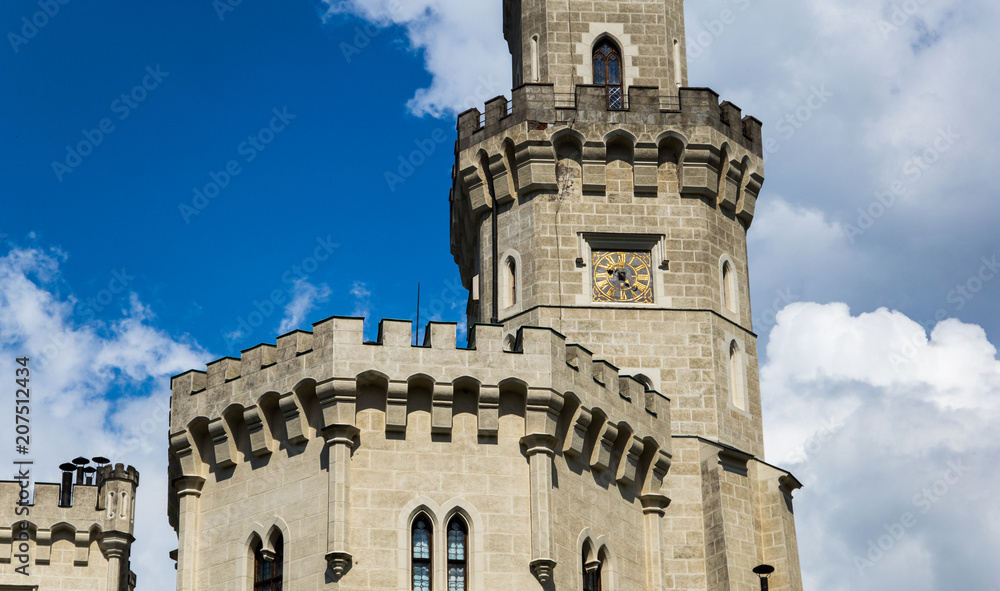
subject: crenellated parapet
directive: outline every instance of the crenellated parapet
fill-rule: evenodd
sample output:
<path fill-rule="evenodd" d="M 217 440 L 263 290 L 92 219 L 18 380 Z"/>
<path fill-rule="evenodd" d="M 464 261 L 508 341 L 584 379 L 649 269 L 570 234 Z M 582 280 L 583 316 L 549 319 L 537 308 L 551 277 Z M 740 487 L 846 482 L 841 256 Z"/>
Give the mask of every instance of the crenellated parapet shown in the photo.
<path fill-rule="evenodd" d="M 496 207 L 516 207 L 543 193 L 576 200 L 582 196 L 614 196 L 619 192 L 642 199 L 673 196 L 701 200 L 724 215 L 737 217 L 746 229 L 752 224 L 756 201 L 764 181 L 761 123 L 728 101 L 720 103 L 718 94 L 706 88 L 681 88 L 678 96 L 662 96 L 659 88 L 629 87 L 627 109 L 608 110 L 605 87 L 577 85 L 573 95 L 558 95 L 549 84 L 527 84 L 514 90 L 511 102 L 501 96 L 487 102 L 484 113 L 475 108 L 459 115 L 452 201 L 452 250 L 467 282 L 471 279 L 477 223 Z"/>
<path fill-rule="evenodd" d="M 543 124 L 571 123 L 575 124 L 606 123 L 621 127 L 652 126 L 675 128 L 702 126 L 710 127 L 751 154 L 763 157 L 762 123 L 753 116 L 743 116 L 740 108 L 728 101 L 720 103 L 718 94 L 708 88 L 680 88 L 678 95 L 666 95 L 660 88 L 633 86 L 629 88 L 626 109 L 608 110 L 606 90 L 605 86 L 577 84 L 573 94 L 556 93 L 553 84 L 524 84 L 513 90 L 511 102 L 501 95 L 487 102 L 483 111 L 473 107 L 458 116 L 458 151 L 464 151 L 491 137 L 524 123 Z"/>
<path fill-rule="evenodd" d="M 604 87 L 577 86 L 575 98 L 565 107 L 561 107 L 550 85 L 526 85 L 514 91 L 513 102 L 499 96 L 486 104 L 485 115 L 475 108 L 458 116 L 457 174 L 466 190 L 472 214 L 483 214 L 493 205 L 487 187 L 492 181 L 497 201 L 502 204 L 538 191 L 558 191 L 556 161 L 564 157 L 577 160 L 583 171 L 583 192 L 605 192 L 607 185 L 606 167 L 610 158 L 624 157 L 633 170 L 635 193 L 656 197 L 659 178 L 671 164 L 676 166 L 679 195 L 715 199 L 719 207 L 735 212 L 748 226 L 752 221 L 756 199 L 763 182 L 763 152 L 760 120 L 742 114 L 739 108 L 728 101 L 720 104 L 718 95 L 710 89 L 682 88 L 676 102 L 662 103 L 658 88 L 630 88 L 629 110 L 608 111 Z"/>
<path fill-rule="evenodd" d="M 432 433 L 443 437 L 451 434 L 456 398 L 475 399 L 479 437 L 488 439 L 498 435 L 502 398 L 508 413 L 512 403 L 524 420 L 525 436 L 550 438 L 558 452 L 577 458 L 587 449 L 590 456 L 582 459 L 593 471 L 615 470 L 615 481 L 657 491 L 670 459 L 669 400 L 578 346 L 567 343 L 565 337 L 548 328 L 521 328 L 514 350 L 505 350 L 502 326 L 477 324 L 470 331 L 470 348 L 457 347 L 456 324 L 429 323 L 423 346 L 411 346 L 411 322 L 382 320 L 377 342 L 364 342 L 363 319 L 335 317 L 315 324 L 313 333 L 297 331 L 279 337 L 275 345 L 262 345 L 243 351 L 240 358 L 223 358 L 208 364 L 205 371 L 190 371 L 172 379 L 171 452 L 175 476 L 204 477 L 283 448 L 301 446 L 314 439 L 332 439 L 356 433 L 359 407 L 381 409 L 386 433 L 406 437 L 412 410 L 429 401 Z"/>
<path fill-rule="evenodd" d="M 92 543 L 96 541 L 104 552 L 123 544 L 125 554 L 133 540 L 135 495 L 139 482 L 139 473 L 134 467 L 119 464 L 104 466 L 98 469 L 98 484 L 73 484 L 71 496 L 63 495 L 63 484 L 35 483 L 31 505 L 22 505 L 17 502 L 22 489 L 21 482 L 0 482 L 0 565 L 12 564 L 15 543 L 29 539 L 35 543 L 34 563 L 41 565 L 50 565 L 53 541 L 57 539 L 70 539 L 74 545 L 73 566 L 84 567 L 90 564 Z"/>

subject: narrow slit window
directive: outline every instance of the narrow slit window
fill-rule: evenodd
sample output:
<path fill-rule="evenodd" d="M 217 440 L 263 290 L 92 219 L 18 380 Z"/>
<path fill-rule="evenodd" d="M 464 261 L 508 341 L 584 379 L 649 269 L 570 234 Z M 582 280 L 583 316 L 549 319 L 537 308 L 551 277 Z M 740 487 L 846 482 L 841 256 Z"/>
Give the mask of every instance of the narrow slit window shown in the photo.
<path fill-rule="evenodd" d="M 736 299 L 736 287 L 735 276 L 733 272 L 732 266 L 727 260 L 723 265 L 722 273 L 723 293 L 724 304 L 725 308 L 733 312 L 737 312 Z"/>
<path fill-rule="evenodd" d="M 447 568 L 448 580 L 448 591 L 467 591 L 468 569 L 468 548 L 467 544 L 468 536 L 467 528 L 463 520 L 456 515 L 449 523 L 447 536 L 448 546 Z"/>
<path fill-rule="evenodd" d="M 737 409 L 746 410 L 745 382 L 743 372 L 742 356 L 738 346 L 734 340 L 730 347 L 730 384 L 731 402 Z"/>
<path fill-rule="evenodd" d="M 517 302 L 517 265 L 515 260 L 513 257 L 509 257 L 506 261 L 506 280 L 505 307 L 509 307 L 515 305 Z"/>
<path fill-rule="evenodd" d="M 421 514 L 414 522 L 412 530 L 412 591 L 430 591 L 431 587 L 432 555 L 432 527 L 428 518 Z"/>

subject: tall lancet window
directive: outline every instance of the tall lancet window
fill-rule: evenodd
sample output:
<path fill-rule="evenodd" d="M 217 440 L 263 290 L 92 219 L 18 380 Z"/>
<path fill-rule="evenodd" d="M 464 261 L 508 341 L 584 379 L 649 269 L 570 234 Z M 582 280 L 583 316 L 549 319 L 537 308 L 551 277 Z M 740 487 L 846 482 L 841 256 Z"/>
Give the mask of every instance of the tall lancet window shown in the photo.
<path fill-rule="evenodd" d="M 594 84 L 606 86 L 609 109 L 624 109 L 623 77 L 621 53 L 617 46 L 609 40 L 605 39 L 596 46 L 593 57 L 594 71 Z"/>
<path fill-rule="evenodd" d="M 448 549 L 447 565 L 448 579 L 448 591 L 467 591 L 468 567 L 467 528 L 463 520 L 457 515 L 449 522 L 447 535 Z"/>
<path fill-rule="evenodd" d="M 274 542 L 274 553 L 266 552 L 260 546 L 255 552 L 255 568 L 254 591 L 282 591 L 283 540 L 280 538 Z"/>
<path fill-rule="evenodd" d="M 592 558 L 588 558 L 588 552 L 585 550 L 583 558 L 583 591 L 601 591 L 602 563 L 598 560 Z"/>
<path fill-rule="evenodd" d="M 430 591 L 431 587 L 432 555 L 432 527 L 428 518 L 421 514 L 414 522 L 412 530 L 412 591 Z"/>

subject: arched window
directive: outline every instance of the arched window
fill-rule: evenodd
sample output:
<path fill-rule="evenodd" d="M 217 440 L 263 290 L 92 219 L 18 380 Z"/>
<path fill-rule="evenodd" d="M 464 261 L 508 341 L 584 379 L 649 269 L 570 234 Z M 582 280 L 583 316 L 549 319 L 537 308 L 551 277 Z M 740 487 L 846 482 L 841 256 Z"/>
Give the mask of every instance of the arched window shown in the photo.
<path fill-rule="evenodd" d="M 432 526 L 430 521 L 425 515 L 421 514 L 415 520 L 412 527 L 412 591 L 430 591 L 431 587 L 432 557 Z"/>
<path fill-rule="evenodd" d="M 448 550 L 447 563 L 448 591 L 467 591 L 468 569 L 468 549 L 467 545 L 468 533 L 466 523 L 457 515 L 450 520 L 448 525 L 447 538 Z"/>
<path fill-rule="evenodd" d="M 601 591 L 602 565 L 601 561 L 585 548 L 583 558 L 583 591 Z"/>
<path fill-rule="evenodd" d="M 264 551 L 262 545 L 258 545 L 255 550 L 254 571 L 254 591 L 282 591 L 283 542 L 280 536 L 274 543 L 274 553 Z"/>
<path fill-rule="evenodd" d="M 609 109 L 624 109 L 623 72 L 621 52 L 610 40 L 606 39 L 598 43 L 593 53 L 594 85 L 602 85 L 606 87 Z"/>
<path fill-rule="evenodd" d="M 733 312 L 737 312 L 736 296 L 737 288 L 735 275 L 732 266 L 729 261 L 725 261 L 722 268 L 723 298 L 725 308 Z"/>
<path fill-rule="evenodd" d="M 505 279 L 506 285 L 504 307 L 509 307 L 517 304 L 517 264 L 514 257 L 508 257 L 505 262 L 505 266 L 506 274 Z"/>

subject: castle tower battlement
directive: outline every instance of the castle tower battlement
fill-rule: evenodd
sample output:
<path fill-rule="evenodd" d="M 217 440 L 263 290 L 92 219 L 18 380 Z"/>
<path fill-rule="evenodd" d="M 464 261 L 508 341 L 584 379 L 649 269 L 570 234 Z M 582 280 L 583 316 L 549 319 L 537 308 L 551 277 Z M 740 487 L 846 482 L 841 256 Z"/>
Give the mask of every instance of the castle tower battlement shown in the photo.
<path fill-rule="evenodd" d="M 756 343 L 751 320 L 746 238 L 764 180 L 761 123 L 708 89 L 681 88 L 673 107 L 666 108 L 657 88 L 631 88 L 628 109 L 608 110 L 604 87 L 576 85 L 573 104 L 561 105 L 551 85 L 531 84 L 515 89 L 511 103 L 501 96 L 487 103 L 485 115 L 474 109 L 460 115 L 451 205 L 451 247 L 465 286 L 470 290 L 469 322 L 501 322 L 511 335 L 522 325 L 551 326 L 633 375 L 641 374 L 649 385 L 674 401 L 674 433 L 705 437 L 763 458 Z M 642 252 L 648 254 L 649 298 L 639 303 L 599 301 L 595 289 L 596 256 L 602 252 Z"/>
<path fill-rule="evenodd" d="M 219 548 L 193 534 L 196 519 L 218 523 L 224 514 L 253 500 L 253 531 L 266 530 L 275 512 L 295 540 L 297 555 L 325 557 L 298 571 L 296 581 L 322 577 L 375 576 L 384 565 L 356 562 L 353 557 L 391 550 L 366 534 L 373 527 L 384 527 L 417 495 L 444 507 L 458 492 L 469 520 L 478 511 L 500 511 L 524 526 L 514 534 L 525 542 L 507 550 L 533 566 L 522 574 L 549 582 L 564 536 L 556 536 L 553 514 L 574 488 L 564 483 L 562 494 L 551 486 L 552 473 L 539 458 L 562 458 L 580 474 L 618 491 L 619 503 L 636 511 L 628 521 L 643 528 L 643 506 L 663 507 L 670 502 L 661 489 L 671 462 L 669 400 L 548 328 L 521 327 L 513 341 L 505 341 L 502 326 L 476 325 L 470 331 L 470 348 L 458 348 L 455 324 L 429 323 L 423 347 L 411 346 L 411 322 L 383 320 L 376 343 L 363 342 L 363 319 L 335 317 L 315 324 L 313 333 L 297 331 L 278 338 L 277 346 L 261 345 L 244 351 L 240 359 L 224 358 L 173 378 L 171 416 L 171 520 L 178 532 L 179 589 L 197 584 L 184 576 L 200 577 L 225 566 L 210 561 L 223 555 L 221 547 L 244 537 L 239 531 L 218 537 Z M 511 576 L 482 565 L 475 577 L 504 580 Z M 395 493 L 375 499 L 372 487 L 384 488 L 389 478 Z M 441 472 L 465 483 L 455 490 L 442 481 Z"/>
<path fill-rule="evenodd" d="M 470 348 L 458 348 L 455 323 L 428 323 L 424 346 L 412 346 L 410 321 L 382 320 L 377 342 L 363 342 L 363 319 L 336 317 L 314 324 L 314 333 L 296 331 L 278 338 L 277 346 L 259 345 L 244 351 L 240 359 L 224 358 L 208 364 L 205 372 L 191 370 L 172 379 L 171 444 L 184 475 L 203 477 L 212 471 L 228 469 L 253 456 L 267 456 L 283 445 L 302 445 L 334 429 L 356 427 L 362 410 L 379 410 L 378 426 L 405 439 L 409 430 L 422 428 L 409 418 L 416 411 L 430 412 L 430 432 L 444 437 L 452 433 L 456 413 L 469 413 L 475 420 L 478 437 L 497 437 L 501 412 L 520 416 L 526 433 L 565 439 L 566 452 L 578 456 L 588 444 L 587 436 L 603 438 L 590 467 L 617 466 L 616 480 L 627 485 L 641 479 L 639 456 L 657 456 L 670 457 L 669 400 L 646 386 L 548 328 L 521 327 L 515 341 L 504 342 L 501 326 L 478 325 L 471 328 Z"/>
<path fill-rule="evenodd" d="M 682 0 L 503 0 L 504 30 L 515 72 L 511 101 L 500 96 L 459 116 L 450 201 L 451 249 L 468 294 L 468 347 L 458 347 L 456 324 L 430 323 L 422 346 L 413 346 L 410 321 L 383 320 L 375 342 L 365 342 L 363 319 L 334 317 L 208 365 L 172 378 L 169 518 L 178 535 L 177 590 L 248 589 L 280 572 L 282 588 L 360 591 L 516 589 L 546 591 L 755 591 L 757 565 L 772 565 L 771 591 L 802 591 L 791 498 L 799 484 L 791 474 L 765 462 L 756 340 L 751 320 L 746 237 L 764 179 L 761 123 L 707 88 L 688 88 Z"/>
<path fill-rule="evenodd" d="M 98 468 L 97 484 L 76 484 L 72 486 L 71 503 L 66 503 L 62 484 L 35 483 L 30 505 L 19 504 L 23 488 L 21 482 L 0 482 L 0 584 L 37 585 L 42 589 L 64 587 L 67 581 L 75 581 L 74 588 L 105 588 L 106 583 L 117 589 L 120 582 L 130 591 L 134 588 L 135 578 L 129 568 L 129 556 L 134 532 L 135 496 L 139 483 L 139 473 L 134 467 L 117 464 Z"/>

